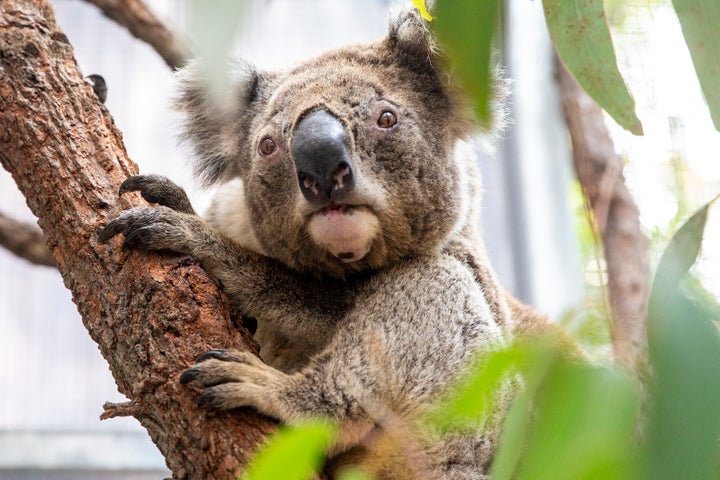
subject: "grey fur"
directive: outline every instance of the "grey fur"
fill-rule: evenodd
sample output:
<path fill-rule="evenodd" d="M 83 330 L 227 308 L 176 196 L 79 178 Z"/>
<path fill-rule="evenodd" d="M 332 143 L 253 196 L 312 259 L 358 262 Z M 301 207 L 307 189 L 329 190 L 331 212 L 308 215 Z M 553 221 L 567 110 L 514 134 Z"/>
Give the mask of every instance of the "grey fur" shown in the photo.
<path fill-rule="evenodd" d="M 244 351 L 211 351 L 182 376 L 183 383 L 193 382 L 204 388 L 200 403 L 219 410 L 249 405 L 286 423 L 317 414 L 335 418 L 361 439 L 383 424 L 385 413 L 409 420 L 437 399 L 476 351 L 504 344 L 515 329 L 508 298 L 497 284 L 486 259 L 478 231 L 479 177 L 473 159 L 458 153 L 456 145 L 471 129 L 465 109 L 448 76 L 439 69 L 439 59 L 423 22 L 415 13 L 405 13 L 393 22 L 385 40 L 373 45 L 348 47 L 317 58 L 286 72 L 264 75 L 244 65 L 236 90 L 237 103 L 231 108 L 218 106 L 205 96 L 196 72 L 185 71 L 179 107 L 187 115 L 185 134 L 197 153 L 196 173 L 206 183 L 234 181 L 222 186 L 206 222 L 187 209 L 183 190 L 162 177 L 148 177 L 122 189 L 164 192 L 164 198 L 152 197 L 159 206 L 126 210 L 100 233 L 101 242 L 123 232 L 124 246 L 149 250 L 170 250 L 194 256 L 222 285 L 229 298 L 259 322 L 257 335 L 264 362 Z M 294 127 L 305 113 L 322 107 L 337 117 L 346 128 L 358 182 L 349 201 L 372 242 L 366 255 L 358 261 L 344 262 L 332 255 L 312 234 L 311 220 L 319 215 L 303 198 L 289 153 Z M 473 434 L 423 440 L 427 478 L 485 479 L 497 432 L 492 424 Z M 384 108 L 397 113 L 397 128 L 380 130 L 375 121 Z M 277 143 L 278 151 L 265 157 L 257 151 L 261 139 L 269 136 Z M 383 467 L 380 478 L 397 478 Z"/>

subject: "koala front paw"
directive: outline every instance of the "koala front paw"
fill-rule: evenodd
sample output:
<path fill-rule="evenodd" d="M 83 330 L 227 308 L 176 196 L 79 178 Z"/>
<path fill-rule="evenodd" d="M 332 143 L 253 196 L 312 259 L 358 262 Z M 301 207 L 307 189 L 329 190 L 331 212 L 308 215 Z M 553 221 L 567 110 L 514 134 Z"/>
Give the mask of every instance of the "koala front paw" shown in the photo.
<path fill-rule="evenodd" d="M 124 211 L 115 219 L 102 229 L 98 237 L 99 243 L 105 243 L 118 234 L 123 233 L 124 237 L 123 248 L 134 248 L 151 251 L 168 250 L 184 254 L 192 254 L 195 245 L 202 240 L 202 222 L 198 217 L 177 212 L 167 207 L 139 207 Z"/>
<path fill-rule="evenodd" d="M 282 404 L 280 389 L 286 380 L 287 375 L 274 368 L 267 365 L 252 353 L 233 350 L 212 350 L 199 357 L 197 364 L 183 373 L 179 381 L 184 385 L 192 382 L 196 383 L 205 389 L 198 399 L 198 404 L 203 407 L 219 410 L 227 410 L 247 406 L 252 407 L 265 414 L 287 422 L 288 411 Z"/>
<path fill-rule="evenodd" d="M 154 175 L 136 175 L 128 178 L 121 184 L 120 191 L 121 195 L 128 192 L 139 191 L 142 197 L 149 202 L 168 207 L 178 212 L 196 215 L 196 214 L 184 189 L 176 184 L 166 177 L 152 174 Z"/>

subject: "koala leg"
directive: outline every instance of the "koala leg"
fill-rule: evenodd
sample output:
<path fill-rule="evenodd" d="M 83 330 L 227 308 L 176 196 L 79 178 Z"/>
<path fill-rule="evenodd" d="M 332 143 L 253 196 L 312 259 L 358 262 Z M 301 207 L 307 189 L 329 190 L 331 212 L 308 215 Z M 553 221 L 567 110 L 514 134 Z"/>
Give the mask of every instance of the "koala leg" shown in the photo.
<path fill-rule="evenodd" d="M 249 406 L 267 415 L 287 423 L 310 417 L 326 416 L 340 420 L 344 420 L 350 415 L 357 417 L 361 410 L 358 404 L 350 397 L 335 389 L 331 391 L 326 387 L 333 384 L 324 374 L 322 369 L 307 368 L 300 372 L 287 374 L 267 365 L 252 353 L 233 350 L 213 350 L 201 355 L 197 364 L 183 373 L 180 378 L 182 385 L 194 382 L 205 389 L 198 399 L 199 405 L 220 410 L 225 410 Z"/>
<path fill-rule="evenodd" d="M 139 191 L 144 199 L 149 202 L 168 207 L 178 212 L 196 215 L 194 210 L 184 189 L 176 184 L 166 177 L 154 174 L 152 175 L 138 175 L 127 178 L 122 184 L 120 188 L 120 194 L 136 191 Z"/>
<path fill-rule="evenodd" d="M 204 354 L 198 359 L 199 363 L 182 374 L 179 381 L 184 385 L 193 382 L 206 389 L 197 399 L 200 406 L 218 410 L 225 410 L 247 406 L 252 406 L 262 413 L 284 421 L 290 420 L 293 415 L 279 394 L 283 384 L 287 382 L 288 375 L 264 363 L 257 357 L 248 352 L 232 350 L 213 350 Z"/>

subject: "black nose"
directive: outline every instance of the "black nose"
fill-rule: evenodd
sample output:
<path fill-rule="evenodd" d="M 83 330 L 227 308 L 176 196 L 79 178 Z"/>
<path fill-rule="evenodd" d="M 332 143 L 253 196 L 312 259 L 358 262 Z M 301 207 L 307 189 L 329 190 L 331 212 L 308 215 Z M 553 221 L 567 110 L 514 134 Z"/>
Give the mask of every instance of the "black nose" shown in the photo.
<path fill-rule="evenodd" d="M 297 125 L 292 139 L 291 148 L 301 191 L 308 201 L 318 204 L 325 204 L 331 200 L 341 201 L 342 197 L 354 187 L 354 176 L 353 167 L 348 150 L 347 134 L 343 125 L 335 116 L 325 110 L 317 110 L 306 115 Z"/>

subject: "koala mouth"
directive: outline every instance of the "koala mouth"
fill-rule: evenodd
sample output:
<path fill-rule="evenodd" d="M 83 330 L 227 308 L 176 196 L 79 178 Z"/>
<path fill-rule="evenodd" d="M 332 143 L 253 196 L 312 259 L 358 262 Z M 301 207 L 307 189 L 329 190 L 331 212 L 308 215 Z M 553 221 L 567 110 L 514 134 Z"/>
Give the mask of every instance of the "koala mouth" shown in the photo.
<path fill-rule="evenodd" d="M 358 261 L 366 256 L 370 250 L 372 243 L 379 231 L 379 220 L 367 207 L 354 205 L 331 203 L 311 216 L 308 228 L 311 237 L 316 244 L 327 251 L 334 257 L 344 263 L 350 263 Z"/>
<path fill-rule="evenodd" d="M 323 215 L 327 215 L 342 214 L 355 207 L 348 205 L 331 203 L 331 204 L 321 209 L 320 212 Z"/>

